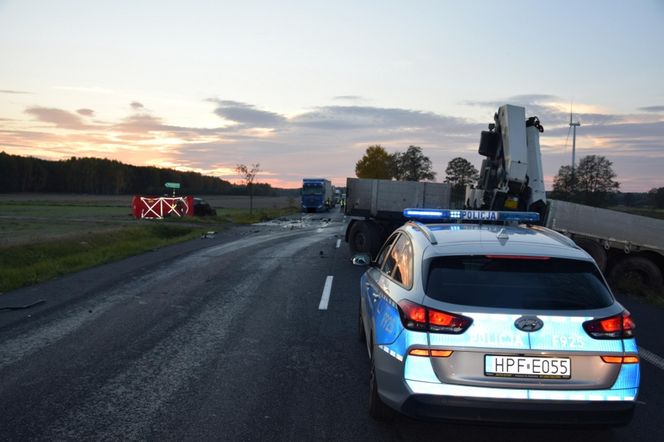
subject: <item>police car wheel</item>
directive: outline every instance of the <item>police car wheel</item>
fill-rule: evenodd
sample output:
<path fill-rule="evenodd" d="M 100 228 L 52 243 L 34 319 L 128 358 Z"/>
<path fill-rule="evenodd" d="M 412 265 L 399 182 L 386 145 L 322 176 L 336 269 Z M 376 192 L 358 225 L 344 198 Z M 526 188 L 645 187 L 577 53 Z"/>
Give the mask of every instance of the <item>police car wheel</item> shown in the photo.
<path fill-rule="evenodd" d="M 375 366 L 373 356 L 372 356 L 370 364 L 369 389 L 369 414 L 373 419 L 385 421 L 394 418 L 394 411 L 385 404 L 379 396 L 375 371 Z"/>

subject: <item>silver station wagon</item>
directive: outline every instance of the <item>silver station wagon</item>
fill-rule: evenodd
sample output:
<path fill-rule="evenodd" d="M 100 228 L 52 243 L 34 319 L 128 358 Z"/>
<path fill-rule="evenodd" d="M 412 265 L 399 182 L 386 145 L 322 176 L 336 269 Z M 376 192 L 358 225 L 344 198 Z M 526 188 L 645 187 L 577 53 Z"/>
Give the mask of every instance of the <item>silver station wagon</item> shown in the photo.
<path fill-rule="evenodd" d="M 616 300 L 592 258 L 564 235 L 532 224 L 538 220 L 537 213 L 406 209 L 404 215 L 424 222 L 409 221 L 390 236 L 361 279 L 359 337 L 366 345 L 371 362 L 368 412 L 375 418 L 389 418 L 395 410 L 414 417 L 482 422 L 619 426 L 629 423 L 634 410 L 640 379 L 638 351 L 634 336 L 634 324 L 629 313 Z M 367 256 L 355 256 L 355 264 L 368 261 Z"/>

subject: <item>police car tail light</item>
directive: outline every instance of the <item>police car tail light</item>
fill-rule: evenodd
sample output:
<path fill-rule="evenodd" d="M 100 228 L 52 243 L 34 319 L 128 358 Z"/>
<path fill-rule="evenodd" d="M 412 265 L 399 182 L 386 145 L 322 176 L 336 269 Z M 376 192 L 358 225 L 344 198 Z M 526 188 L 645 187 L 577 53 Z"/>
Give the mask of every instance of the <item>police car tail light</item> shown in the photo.
<path fill-rule="evenodd" d="M 456 334 L 464 332 L 469 327 L 473 320 L 464 316 L 430 309 L 428 310 L 429 326 L 429 330 L 433 332 L 450 333 Z"/>
<path fill-rule="evenodd" d="M 605 363 L 616 364 L 632 364 L 639 363 L 639 356 L 601 356 L 601 358 Z"/>
<path fill-rule="evenodd" d="M 414 348 L 407 353 L 412 356 L 431 357 L 436 357 L 445 358 L 449 357 L 453 354 L 453 350 L 422 349 L 424 348 Z"/>
<path fill-rule="evenodd" d="M 459 334 L 464 332 L 472 323 L 472 319 L 461 315 L 428 308 L 406 300 L 398 302 L 401 319 L 404 327 L 411 330 L 441 333 Z"/>
<path fill-rule="evenodd" d="M 611 339 L 632 338 L 634 335 L 635 324 L 633 321 L 629 312 L 624 311 L 620 314 L 609 317 L 591 320 L 583 323 L 584 330 L 592 337 L 596 339 Z"/>
<path fill-rule="evenodd" d="M 399 307 L 399 310 L 403 326 L 408 329 L 422 331 L 426 331 L 428 327 L 426 322 L 427 316 L 427 310 L 425 307 L 406 300 L 403 300 L 398 303 Z"/>

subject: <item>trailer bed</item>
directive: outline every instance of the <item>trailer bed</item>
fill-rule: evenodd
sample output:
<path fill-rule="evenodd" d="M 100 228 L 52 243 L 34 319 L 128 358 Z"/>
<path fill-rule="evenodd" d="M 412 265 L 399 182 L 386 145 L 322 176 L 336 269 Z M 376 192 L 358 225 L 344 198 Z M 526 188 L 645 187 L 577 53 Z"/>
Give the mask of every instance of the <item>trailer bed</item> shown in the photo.
<path fill-rule="evenodd" d="M 628 248 L 632 251 L 639 250 L 652 250 L 664 252 L 664 221 L 657 219 L 573 203 L 555 200 L 549 200 L 549 206 L 545 226 L 560 232 L 573 235 L 580 235 L 608 242 L 610 247 Z"/>

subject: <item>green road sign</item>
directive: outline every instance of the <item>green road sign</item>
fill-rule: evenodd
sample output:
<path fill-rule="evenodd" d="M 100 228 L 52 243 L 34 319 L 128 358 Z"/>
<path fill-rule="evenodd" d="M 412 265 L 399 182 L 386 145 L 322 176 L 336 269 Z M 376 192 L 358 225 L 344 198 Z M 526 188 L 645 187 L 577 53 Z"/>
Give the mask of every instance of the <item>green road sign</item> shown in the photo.
<path fill-rule="evenodd" d="M 175 183 L 167 182 L 166 184 L 165 182 L 165 187 L 175 189 L 179 189 L 180 187 L 180 183 Z"/>

